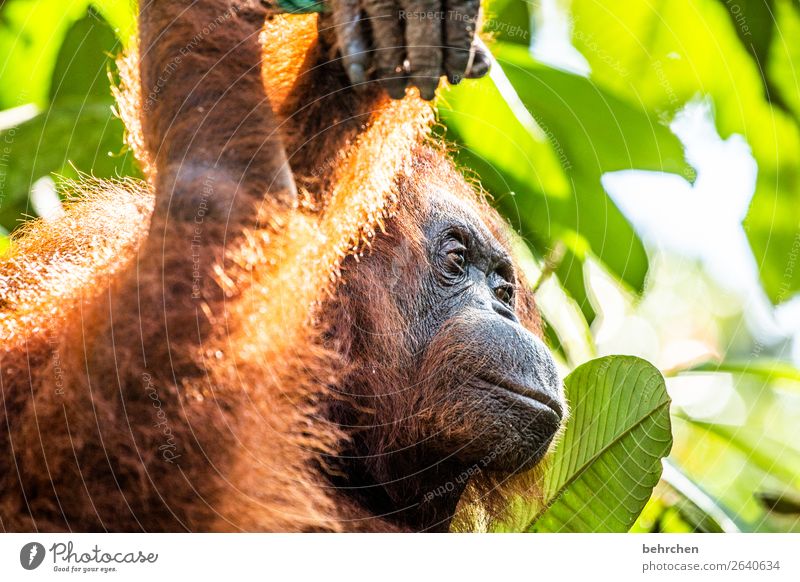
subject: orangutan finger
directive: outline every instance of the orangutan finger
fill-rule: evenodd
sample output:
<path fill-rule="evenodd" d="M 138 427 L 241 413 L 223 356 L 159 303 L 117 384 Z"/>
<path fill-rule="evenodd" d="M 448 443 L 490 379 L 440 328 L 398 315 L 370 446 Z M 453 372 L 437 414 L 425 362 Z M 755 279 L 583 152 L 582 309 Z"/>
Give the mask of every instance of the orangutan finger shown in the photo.
<path fill-rule="evenodd" d="M 443 14 L 441 7 L 440 0 L 400 0 L 403 8 L 400 12 L 401 20 L 405 21 L 405 31 L 406 53 L 408 64 L 409 84 L 414 85 L 418 88 L 423 99 L 430 100 L 434 98 L 441 74 L 442 66 L 442 30 Z"/>
<path fill-rule="evenodd" d="M 405 56 L 402 21 L 400 21 L 398 7 L 394 0 L 366 0 L 363 4 L 372 33 L 373 49 L 372 58 L 375 65 L 376 77 L 392 98 L 399 99 L 405 95 L 406 79 L 403 64 Z"/>
<path fill-rule="evenodd" d="M 450 83 L 457 84 L 464 77 L 469 65 L 474 63 L 474 54 L 471 50 L 473 41 L 476 31 L 480 5 L 480 0 L 455 0 L 448 3 L 445 15 L 444 40 L 445 47 L 444 54 L 444 69 Z"/>
<path fill-rule="evenodd" d="M 358 88 L 363 87 L 367 80 L 367 71 L 369 67 L 369 53 L 359 0 L 331 0 L 332 16 L 338 45 L 342 58 L 344 68 L 352 85 Z"/>

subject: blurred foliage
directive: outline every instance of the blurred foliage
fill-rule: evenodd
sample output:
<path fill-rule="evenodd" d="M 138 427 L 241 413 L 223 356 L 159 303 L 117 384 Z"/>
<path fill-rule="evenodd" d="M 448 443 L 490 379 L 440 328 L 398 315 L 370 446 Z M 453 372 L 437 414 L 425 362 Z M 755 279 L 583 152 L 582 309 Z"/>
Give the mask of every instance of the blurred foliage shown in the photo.
<path fill-rule="evenodd" d="M 131 154 L 126 154 L 123 145 L 123 126 L 112 110 L 113 101 L 109 86 L 109 76 L 113 71 L 113 59 L 121 47 L 117 35 L 103 15 L 108 14 L 119 22 L 130 13 L 119 8 L 127 3 L 120 2 L 101 3 L 12 0 L 3 4 L 0 25 L 0 52 L 3 56 L 3 66 L 0 70 L 0 104 L 10 109 L 8 117 L 13 123 L 0 123 L 0 226 L 11 231 L 21 218 L 32 213 L 29 198 L 31 186 L 39 178 L 52 174 L 65 177 L 76 177 L 80 171 L 99 177 L 135 175 L 135 163 Z M 39 110 L 33 117 L 26 115 L 16 123 L 14 113 L 27 104 L 34 104 Z"/>
<path fill-rule="evenodd" d="M 619 3 L 573 0 L 570 8 L 574 20 L 573 41 L 592 67 L 592 77 L 598 84 L 648 110 L 670 118 L 684 104 L 698 94 L 709 95 L 713 100 L 717 128 L 723 138 L 735 133 L 745 136 L 759 167 L 757 188 L 745 223 L 766 291 L 776 304 L 800 290 L 800 270 L 790 265 L 793 250 L 797 256 L 799 219 L 796 210 L 800 204 L 800 136 L 796 117 L 771 101 L 760 71 L 796 98 L 799 91 L 795 74 L 798 62 L 792 59 L 789 37 L 771 32 L 776 24 L 768 2 L 761 0 L 726 2 L 718 0 L 673 0 L 656 4 L 643 0 Z M 789 0 L 775 2 L 778 19 L 794 20 L 799 13 Z M 777 75 L 769 64 L 773 57 L 786 63 Z M 747 4 L 747 17 L 728 13 Z M 770 58 L 759 63 L 753 56 L 767 53 Z"/>
<path fill-rule="evenodd" d="M 484 24 L 496 62 L 490 77 L 444 90 L 438 102 L 442 135 L 457 145 L 456 160 L 480 181 L 515 228 L 530 280 L 537 281 L 537 298 L 547 324 L 546 333 L 566 372 L 577 368 L 568 383 L 575 416 L 558 456 L 590 413 L 610 426 L 633 411 L 647 384 L 603 385 L 602 360 L 584 363 L 608 351 L 645 356 L 667 373 L 675 441 L 670 458 L 647 506 L 626 504 L 632 492 L 643 502 L 659 473 L 650 432 L 614 445 L 650 459 L 631 474 L 611 471 L 627 460 L 609 449 L 569 476 L 567 487 L 547 482 L 555 498 L 543 508 L 520 507 L 520 519 L 541 530 L 620 530 L 647 531 L 800 531 L 800 371 L 785 359 L 783 348 L 766 346 L 746 333 L 744 304 L 713 284 L 700 267 L 673 264 L 645 246 L 634 227 L 605 191 L 600 178 L 608 172 L 633 169 L 674 173 L 693 183 L 695 174 L 669 124 L 687 103 L 705 97 L 712 103 L 715 127 L 723 138 L 739 133 L 746 140 L 758 165 L 756 189 L 744 223 L 765 294 L 778 306 L 800 292 L 800 89 L 796 72 L 800 63 L 800 4 L 794 0 L 627 0 L 551 0 L 568 19 L 567 41 L 578 51 L 588 70 L 566 71 L 535 59 L 531 50 L 546 24 L 540 1 L 489 0 Z M 123 144 L 123 126 L 114 114 L 108 79 L 114 75 L 113 59 L 134 31 L 133 4 L 127 0 L 4 0 L 0 12 L 0 254 L 9 245 L 7 234 L 32 212 L 31 185 L 44 176 L 75 176 L 82 172 L 99 177 L 136 175 L 138 169 Z M 607 509 L 612 521 L 590 517 L 595 506 L 585 504 L 571 522 L 567 505 L 605 487 L 615 489 L 594 502 L 621 501 L 623 508 Z M 612 400 L 582 400 L 580 395 L 590 387 Z M 698 358 L 676 358 L 668 351 L 698 349 Z M 615 411 L 608 407 L 624 398 L 625 407 Z M 659 417 L 655 425 L 663 427 L 669 418 Z"/>

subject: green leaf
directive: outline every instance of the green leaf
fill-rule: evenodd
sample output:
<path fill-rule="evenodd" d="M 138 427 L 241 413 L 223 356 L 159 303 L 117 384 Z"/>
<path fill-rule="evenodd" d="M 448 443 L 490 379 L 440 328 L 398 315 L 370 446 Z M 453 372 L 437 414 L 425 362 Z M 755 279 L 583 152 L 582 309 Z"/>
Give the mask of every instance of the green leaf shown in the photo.
<path fill-rule="evenodd" d="M 655 116 L 639 103 L 622 99 L 608 92 L 588 78 L 546 66 L 534 60 L 526 48 L 506 43 L 495 43 L 493 52 L 524 103 L 545 131 L 551 131 L 566 151 L 570 164 L 580 169 L 583 174 L 600 175 L 606 172 L 628 169 L 652 170 L 692 175 L 693 170 L 685 160 L 683 146 L 675 135 Z"/>
<path fill-rule="evenodd" d="M 683 156 L 683 148 L 675 136 L 655 118 L 606 92 L 585 78 L 549 68 L 532 61 L 525 47 L 499 42 L 493 48 L 506 65 L 501 71 L 497 66 L 492 78 L 462 85 L 447 92 L 440 104 L 441 116 L 447 127 L 447 137 L 460 145 L 456 160 L 476 173 L 500 210 L 541 258 L 558 242 L 583 241 L 579 248 L 571 248 L 578 265 L 583 264 L 588 249 L 635 291 L 642 292 L 649 262 L 639 236 L 604 191 L 600 179 L 604 172 L 631 168 L 664 170 L 693 175 Z M 557 273 L 565 287 L 581 305 L 589 322 L 595 315 L 587 300 L 581 269 L 563 268 Z"/>
<path fill-rule="evenodd" d="M 0 134 L 0 139 L 5 145 L 5 153 L 8 164 L 0 192 L 4 200 L 0 213 L 0 225 L 10 230 L 14 228 L 21 215 L 30 212 L 28 205 L 28 194 L 31 186 L 37 179 L 54 173 L 69 177 L 77 177 L 76 171 L 89 173 L 97 177 L 115 177 L 135 174 L 135 163 L 130 153 L 120 154 L 123 148 L 123 126 L 120 120 L 113 115 L 109 103 L 92 103 L 55 107 L 25 123 Z"/>
<path fill-rule="evenodd" d="M 662 481 L 665 485 L 679 500 L 674 504 L 686 521 L 692 525 L 696 530 L 713 533 L 735 533 L 743 530 L 743 524 L 737 522 L 737 518 L 723 504 L 708 493 L 697 483 L 693 481 L 673 462 L 669 459 L 665 459 Z"/>
<path fill-rule="evenodd" d="M 759 169 L 756 188 L 744 225 L 748 240 L 753 251 L 755 260 L 759 267 L 762 284 L 770 299 L 776 305 L 790 299 L 795 293 L 800 292 L 800 236 L 800 218 L 797 213 L 800 203 L 800 154 L 800 137 L 794 134 L 791 140 L 776 140 L 772 169 L 757 158 Z M 774 161 L 780 161 L 777 168 Z"/>
<path fill-rule="evenodd" d="M 672 443 L 669 412 L 670 402 L 661 373 L 646 361 L 630 356 L 610 356 L 594 360 L 577 368 L 565 380 L 571 415 L 562 438 L 555 449 L 543 483 L 544 503 L 534 510 L 526 530 L 541 532 L 628 532 L 645 505 L 662 472 L 661 459 L 668 454 Z"/>
<path fill-rule="evenodd" d="M 770 475 L 800 492 L 800 452 L 765 435 L 763 431 L 744 426 L 731 426 L 699 421 L 682 414 L 683 419 L 698 427 L 707 431 L 726 441 L 743 452 L 749 463 L 753 464 L 763 472 Z"/>
<path fill-rule="evenodd" d="M 558 265 L 555 272 L 561 282 L 563 287 L 575 301 L 588 325 L 591 325 L 597 315 L 588 295 L 584 273 L 585 269 L 585 253 L 577 252 L 572 248 L 568 247 L 562 259 Z"/>
<path fill-rule="evenodd" d="M 602 188 L 600 179 L 604 172 L 635 168 L 692 174 L 691 168 L 685 163 L 682 145 L 669 130 L 640 108 L 635 107 L 607 93 L 588 79 L 538 64 L 530 56 L 528 51 L 502 43 L 495 48 L 498 58 L 524 104 L 548 134 L 554 136 L 558 151 L 562 151 L 573 190 L 572 204 L 562 209 L 560 220 L 589 243 L 590 248 L 615 274 L 639 293 L 643 288 L 648 262 L 642 243 L 630 224 Z"/>
<path fill-rule="evenodd" d="M 3 4 L 3 24 L 0 28 L 0 53 L 2 60 L 0 71 L 0 109 L 6 109 L 32 102 L 41 108 L 47 105 L 51 77 L 56 58 L 63 39 L 71 24 L 85 13 L 88 1 L 40 0 L 33 2 L 26 0 L 12 0 Z"/>
<path fill-rule="evenodd" d="M 778 523 L 755 496 L 754 492 L 781 487 L 781 481 L 773 475 L 764 472 L 762 462 L 751 458 L 748 450 L 729 440 L 726 434 L 719 434 L 700 423 L 690 421 L 681 414 L 672 414 L 674 446 L 670 457 L 692 481 L 700 486 L 722 506 L 726 507 L 737 525 L 743 531 L 788 531 L 785 523 Z M 782 443 L 775 452 L 782 464 L 786 447 Z M 750 433 L 754 436 L 765 433 L 765 427 L 759 427 Z"/>
<path fill-rule="evenodd" d="M 543 322 L 543 330 L 546 343 L 549 349 L 563 361 L 568 362 L 568 356 L 555 327 L 549 322 L 545 316 L 542 316 Z M 2 253 L 2 235 L 0 235 L 0 253 Z"/>
<path fill-rule="evenodd" d="M 50 101 L 54 104 L 66 101 L 112 101 L 108 77 L 108 71 L 111 64 L 108 56 L 117 54 L 121 47 L 112 29 L 99 13 L 91 6 L 86 15 L 71 26 L 58 53 L 50 86 Z"/>
<path fill-rule="evenodd" d="M 739 0 L 735 2 L 728 0 L 718 0 L 727 11 L 732 25 L 741 43 L 753 59 L 760 73 L 764 90 L 768 100 L 785 111 L 789 111 L 789 107 L 784 103 L 781 92 L 775 87 L 770 74 L 769 61 L 772 53 L 771 48 L 775 35 L 775 20 L 776 6 L 774 0 Z"/>
<path fill-rule="evenodd" d="M 0 109 L 8 109 L 32 102 L 42 108 L 47 107 L 51 84 L 51 80 L 60 48 L 67 32 L 74 23 L 85 15 L 88 7 L 93 4 L 111 25 L 118 38 L 125 42 L 132 36 L 135 24 L 135 12 L 134 3 L 106 0 L 7 0 L 2 6 L 0 28 Z"/>
<path fill-rule="evenodd" d="M 770 46 L 774 33 L 775 0 L 738 0 L 734 1 L 718 0 L 727 10 L 732 24 L 740 41 L 753 56 L 761 70 L 766 69 Z"/>
<path fill-rule="evenodd" d="M 737 132 L 745 137 L 758 164 L 758 180 L 745 225 L 766 292 L 774 303 L 785 301 L 800 289 L 800 268 L 795 268 L 792 258 L 797 255 L 797 233 L 800 226 L 796 210 L 800 205 L 800 133 L 795 119 L 767 99 L 761 72 L 748 49 L 742 45 L 724 3 L 717 0 L 676 0 L 654 3 L 648 0 L 631 0 L 624 2 L 598 2 L 594 0 L 572 0 L 570 7 L 573 18 L 573 42 L 590 63 L 593 81 L 614 94 L 668 119 L 687 102 L 700 96 L 709 96 L 713 99 L 715 124 L 723 139 Z M 775 1 L 781 22 L 792 24 L 773 39 L 769 60 L 770 76 L 780 88 L 784 103 L 798 107 L 796 43 L 791 41 L 800 29 L 794 10 L 783 1 Z M 774 68 L 783 66 L 782 79 L 775 75 Z"/>
<path fill-rule="evenodd" d="M 782 379 L 800 383 L 800 370 L 785 361 L 763 358 L 755 360 L 726 360 L 722 362 L 705 362 L 692 367 L 690 371 L 722 372 L 742 374 L 756 376 L 767 381 Z"/>
<path fill-rule="evenodd" d="M 8 163 L 1 188 L 3 204 L 0 208 L 0 225 L 12 230 L 22 214 L 29 214 L 28 197 L 30 187 L 37 179 L 54 173 L 70 177 L 77 177 L 77 172 L 83 172 L 99 177 L 117 177 L 136 173 L 131 155 L 123 155 L 123 125 L 112 113 L 112 101 L 107 72 L 113 64 L 110 55 L 119 49 L 115 35 L 105 20 L 91 9 L 71 26 L 59 51 L 50 85 L 51 106 L 41 114 L 26 122 L 2 133 L 5 159 Z"/>
<path fill-rule="evenodd" d="M 495 40 L 517 43 L 528 47 L 531 41 L 531 24 L 530 3 L 517 0 L 493 0 L 482 3 L 485 14 L 483 21 L 483 33 L 489 35 Z"/>
<path fill-rule="evenodd" d="M 625 169 L 656 170 L 679 173 L 693 179 L 693 170 L 685 161 L 683 148 L 677 137 L 654 116 L 639 105 L 633 105 L 607 92 L 589 79 L 541 65 L 532 59 L 528 50 L 508 43 L 497 43 L 494 50 L 500 63 L 525 106 L 552 141 L 570 181 L 572 196 L 553 209 L 551 217 L 564 228 L 575 232 L 588 242 L 593 253 L 617 276 L 637 292 L 642 291 L 648 266 L 647 256 L 638 235 L 604 190 L 600 181 L 603 173 Z"/>
<path fill-rule="evenodd" d="M 437 102 L 440 117 L 447 126 L 449 134 L 462 145 L 461 150 L 468 156 L 470 161 L 477 161 L 485 171 L 478 174 L 482 177 L 497 185 L 497 194 L 516 191 L 517 186 L 537 198 L 544 196 L 552 201 L 569 197 L 570 185 L 552 143 L 521 103 L 516 102 L 516 97 L 510 87 L 498 85 L 491 76 L 477 81 L 467 81 L 443 91 L 441 98 Z"/>
<path fill-rule="evenodd" d="M 800 118 L 800 91 L 798 91 L 798 69 L 800 65 L 800 43 L 788 41 L 797 38 L 800 33 L 800 11 L 795 1 L 779 0 L 775 6 L 775 30 L 780 33 L 773 36 L 772 44 L 769 54 L 769 59 L 766 65 L 766 73 L 775 90 L 779 94 L 781 102 L 786 104 L 796 119 Z"/>

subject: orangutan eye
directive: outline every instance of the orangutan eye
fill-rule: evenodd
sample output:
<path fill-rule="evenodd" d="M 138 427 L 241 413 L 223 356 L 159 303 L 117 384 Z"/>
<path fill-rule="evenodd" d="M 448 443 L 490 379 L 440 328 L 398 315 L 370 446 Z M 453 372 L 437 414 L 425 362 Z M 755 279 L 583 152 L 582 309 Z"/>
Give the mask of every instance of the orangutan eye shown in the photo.
<path fill-rule="evenodd" d="M 467 264 L 466 255 L 466 249 L 464 246 L 459 244 L 460 245 L 447 251 L 447 266 L 450 271 L 456 274 L 460 274 L 464 273 Z"/>
<path fill-rule="evenodd" d="M 462 228 L 454 227 L 443 233 L 438 251 L 438 256 L 436 261 L 438 274 L 442 277 L 444 284 L 451 285 L 461 282 L 469 271 L 472 257 L 472 253 L 469 234 Z"/>
<path fill-rule="evenodd" d="M 504 281 L 496 287 L 495 286 L 494 293 L 498 300 L 507 305 L 510 305 L 513 299 L 514 289 L 513 285 L 505 281 Z"/>

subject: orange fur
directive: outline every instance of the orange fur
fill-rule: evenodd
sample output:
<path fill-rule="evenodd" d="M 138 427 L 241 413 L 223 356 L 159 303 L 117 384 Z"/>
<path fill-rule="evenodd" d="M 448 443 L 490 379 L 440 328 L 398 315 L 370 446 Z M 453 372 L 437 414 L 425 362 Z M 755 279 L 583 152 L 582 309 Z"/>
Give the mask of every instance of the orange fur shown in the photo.
<path fill-rule="evenodd" d="M 353 262 L 374 244 L 391 253 L 380 233 L 385 229 L 413 243 L 421 237 L 413 223 L 426 201 L 422 186 L 437 182 L 473 204 L 500 235 L 503 228 L 487 205 L 469 189 L 442 152 L 426 141 L 433 115 L 427 104 L 415 97 L 393 102 L 376 91 L 355 95 L 328 57 L 330 44 L 317 34 L 317 17 L 274 17 L 260 34 L 266 95 L 274 116 L 242 137 L 229 125 L 257 110 L 246 97 L 257 90 L 248 76 L 223 114 L 204 125 L 209 113 L 185 104 L 187 91 L 176 78 L 150 109 L 144 101 L 171 47 L 148 48 L 121 61 L 123 83 L 116 98 L 147 181 L 72 183 L 73 197 L 63 218 L 50 222 L 34 221 L 15 233 L 11 252 L 0 265 L 0 396 L 0 529 L 7 531 L 184 531 L 330 531 L 394 528 L 378 520 L 364 519 L 324 484 L 325 455 L 334 455 L 344 435 L 319 415 L 349 365 L 323 338 L 338 323 L 329 310 L 359 278 Z M 227 222 L 204 221 L 196 242 L 196 223 L 172 216 L 173 190 L 206 187 L 183 177 L 175 160 L 226 160 L 214 179 L 212 205 L 234 191 Z M 300 191 L 296 200 L 282 186 L 265 199 L 262 180 L 276 163 L 258 148 L 268 140 L 282 141 Z M 213 45 L 175 75 L 206 66 L 208 84 L 191 90 L 223 93 L 232 71 L 212 68 L 217 49 Z M 176 46 L 201 27 L 202 19 L 174 21 Z M 244 158 L 257 162 L 228 184 L 227 168 Z M 248 8 L 232 20 L 241 29 L 261 13 Z M 219 13 L 219 2 L 200 2 L 210 21 Z M 227 133 L 231 139 L 217 156 L 213 139 Z M 225 20 L 215 38 L 237 33 Z M 230 65 L 246 71 L 246 53 Z M 391 325 L 390 298 L 385 298 L 387 325 Z M 534 310 L 526 314 L 528 325 L 537 326 Z M 374 351 L 390 350 L 392 346 L 375 344 Z"/>

